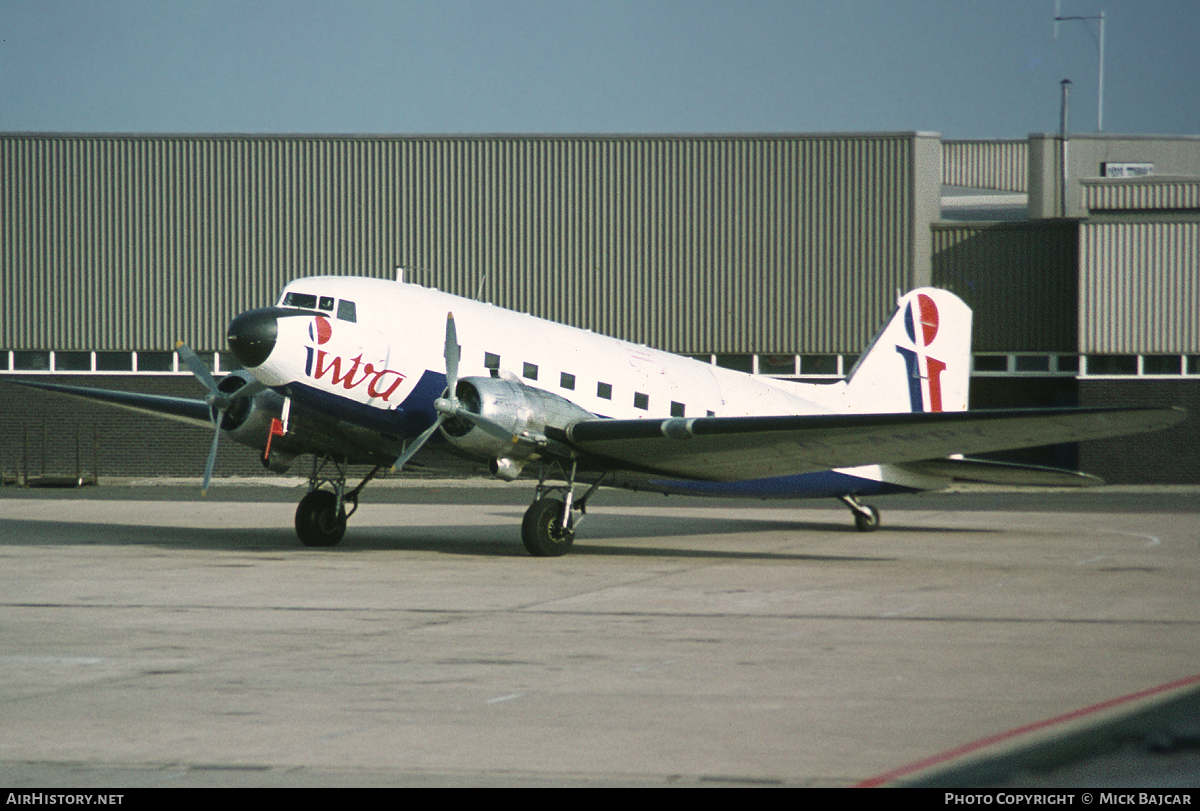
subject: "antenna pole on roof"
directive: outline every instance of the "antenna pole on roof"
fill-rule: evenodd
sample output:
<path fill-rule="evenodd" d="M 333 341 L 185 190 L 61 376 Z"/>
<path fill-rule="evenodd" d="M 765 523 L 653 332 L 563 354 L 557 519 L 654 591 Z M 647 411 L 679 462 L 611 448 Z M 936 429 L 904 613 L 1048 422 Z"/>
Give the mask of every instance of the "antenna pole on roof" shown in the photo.
<path fill-rule="evenodd" d="M 1098 95 L 1097 118 L 1097 132 L 1103 132 L 1104 90 L 1105 78 L 1104 74 L 1105 52 L 1105 28 L 1106 18 L 1105 13 L 1102 9 L 1098 15 L 1088 16 L 1061 16 L 1060 7 L 1061 0 L 1056 0 L 1054 22 L 1054 37 L 1058 38 L 1058 22 L 1074 20 L 1083 22 L 1098 48 Z M 1086 23 L 1091 20 L 1099 20 L 1099 39 L 1097 40 Z"/>

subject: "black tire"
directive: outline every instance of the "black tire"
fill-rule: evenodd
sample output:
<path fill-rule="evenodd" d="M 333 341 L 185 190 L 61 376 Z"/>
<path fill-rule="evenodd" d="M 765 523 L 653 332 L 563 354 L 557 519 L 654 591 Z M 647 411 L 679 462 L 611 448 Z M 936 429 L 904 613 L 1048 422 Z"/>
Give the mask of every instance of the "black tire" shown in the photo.
<path fill-rule="evenodd" d="M 335 547 L 342 539 L 346 530 L 347 520 L 345 509 L 335 511 L 337 500 L 335 493 L 324 490 L 314 490 L 306 495 L 299 503 L 295 516 L 295 530 L 302 544 L 309 547 Z"/>
<path fill-rule="evenodd" d="M 873 531 L 879 527 L 881 522 L 881 518 L 879 510 L 873 506 L 869 505 L 863 505 L 869 514 L 865 514 L 857 511 L 854 514 L 855 525 L 857 530 L 861 532 L 869 532 Z"/>
<path fill-rule="evenodd" d="M 570 551 L 573 545 L 574 535 L 572 530 L 563 528 L 561 524 L 563 502 L 557 499 L 545 498 L 534 502 L 525 513 L 522 525 L 522 540 L 526 549 L 534 557 L 552 557 L 561 556 Z"/>

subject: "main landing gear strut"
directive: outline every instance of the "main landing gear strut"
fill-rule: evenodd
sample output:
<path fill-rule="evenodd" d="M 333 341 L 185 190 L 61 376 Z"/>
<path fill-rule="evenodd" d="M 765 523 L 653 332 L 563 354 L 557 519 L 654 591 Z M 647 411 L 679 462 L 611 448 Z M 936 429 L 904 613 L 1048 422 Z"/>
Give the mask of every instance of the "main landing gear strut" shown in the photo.
<path fill-rule="evenodd" d="M 854 495 L 848 494 L 838 498 L 847 505 L 853 514 L 856 528 L 861 532 L 870 532 L 878 528 L 880 524 L 880 511 L 872 505 L 863 504 Z"/>
<path fill-rule="evenodd" d="M 365 485 L 377 474 L 381 466 L 377 466 L 352 490 L 346 491 L 346 462 L 331 456 L 314 455 L 312 471 L 309 478 L 309 492 L 299 503 L 295 515 L 295 528 L 300 541 L 307 547 L 332 547 L 340 542 L 345 533 L 348 518 L 357 510 L 359 494 Z M 329 485 L 333 490 L 322 489 L 322 485 Z M 325 472 L 330 467 L 333 472 Z"/>
<path fill-rule="evenodd" d="M 546 471 L 544 465 L 535 492 L 535 500 L 525 513 L 522 524 L 522 541 L 528 552 L 535 557 L 553 557 L 563 555 L 570 551 L 573 545 L 575 530 L 585 514 L 587 501 L 603 480 L 603 475 L 578 499 L 574 499 L 573 494 L 577 464 L 573 460 L 565 485 L 547 485 L 545 481 Z M 551 497 L 552 493 L 562 493 L 562 499 Z M 572 514 L 576 511 L 580 513 L 578 517 Z"/>

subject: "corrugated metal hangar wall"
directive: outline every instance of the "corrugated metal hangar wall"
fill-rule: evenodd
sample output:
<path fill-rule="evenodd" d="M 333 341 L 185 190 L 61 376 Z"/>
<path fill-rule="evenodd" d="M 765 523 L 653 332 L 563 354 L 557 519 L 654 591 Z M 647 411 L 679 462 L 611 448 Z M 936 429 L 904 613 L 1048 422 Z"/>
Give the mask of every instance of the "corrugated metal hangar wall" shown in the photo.
<path fill-rule="evenodd" d="M 210 351 L 224 347 L 223 329 L 235 312 L 272 302 L 283 283 L 298 276 L 332 273 L 392 277 L 396 265 L 408 268 L 408 280 L 676 352 L 858 352 L 891 307 L 896 291 L 928 279 L 928 222 L 937 217 L 940 146 L 936 137 L 903 134 L 851 136 L 695 137 L 315 137 L 3 136 L 0 140 L 4 209 L 1 265 L 5 282 L 0 345 L 11 349 L 124 350 L 170 349 L 178 338 Z"/>
<path fill-rule="evenodd" d="M 1071 135 L 1066 144 L 1053 135 L 1033 135 L 1021 142 L 945 142 L 943 178 L 947 186 L 969 187 L 971 195 L 993 190 L 990 205 L 1020 203 L 1013 221 L 944 221 L 933 224 L 933 282 L 957 291 L 976 309 L 973 407 L 1007 405 L 1131 405 L 1184 406 L 1190 414 L 1188 421 L 1169 431 L 1078 445 L 1077 453 L 1033 451 L 1024 461 L 1074 465 L 1114 482 L 1200 483 L 1200 227 L 1200 137 L 1186 136 Z M 1061 166 L 1065 154 L 1068 168 L 1065 185 Z"/>
<path fill-rule="evenodd" d="M 272 302 L 286 280 L 316 273 L 392 276 L 403 265 L 408 280 L 750 371 L 832 377 L 842 374 L 892 307 L 896 291 L 931 282 L 956 291 L 976 310 L 973 407 L 1069 404 L 1183 404 L 1193 412 L 1188 424 L 1159 435 L 1080 446 L 1079 466 L 1118 481 L 1200 481 L 1200 163 L 1200 138 L 1072 137 L 1068 218 L 1058 216 L 1061 167 L 1053 136 L 1031 136 L 1028 141 L 942 142 L 936 135 L 346 137 L 0 135 L 0 375 L 61 374 L 69 383 L 197 396 L 199 388 L 169 351 L 178 338 L 210 353 L 224 349 L 224 327 L 236 312 Z M 98 444 L 104 475 L 198 475 L 209 439 L 204 431 L 0 384 L 0 417 L 9 429 L 0 445 L 0 473 L 11 475 L 23 453 L 31 467 L 74 468 L 76 432 L 84 449 Z M 997 196 L 1014 219 L 943 217 L 943 185 Z M 224 442 L 218 470 L 226 474 L 260 473 L 254 454 Z M 1105 178 L 1105 163 L 1155 165 L 1157 177 Z M 1070 465 L 1077 460 L 1059 449 L 1026 460 Z"/>

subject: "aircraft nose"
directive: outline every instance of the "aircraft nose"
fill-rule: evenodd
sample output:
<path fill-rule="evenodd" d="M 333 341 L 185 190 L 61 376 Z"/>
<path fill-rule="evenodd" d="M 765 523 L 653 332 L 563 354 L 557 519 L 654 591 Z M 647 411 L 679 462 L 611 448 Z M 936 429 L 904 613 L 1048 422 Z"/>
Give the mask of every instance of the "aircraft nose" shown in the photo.
<path fill-rule="evenodd" d="M 276 343 L 278 332 L 277 320 L 278 312 L 273 308 L 266 308 L 247 311 L 236 316 L 229 326 L 227 338 L 229 346 L 237 360 L 246 368 L 254 368 L 261 365 L 270 355 Z"/>

